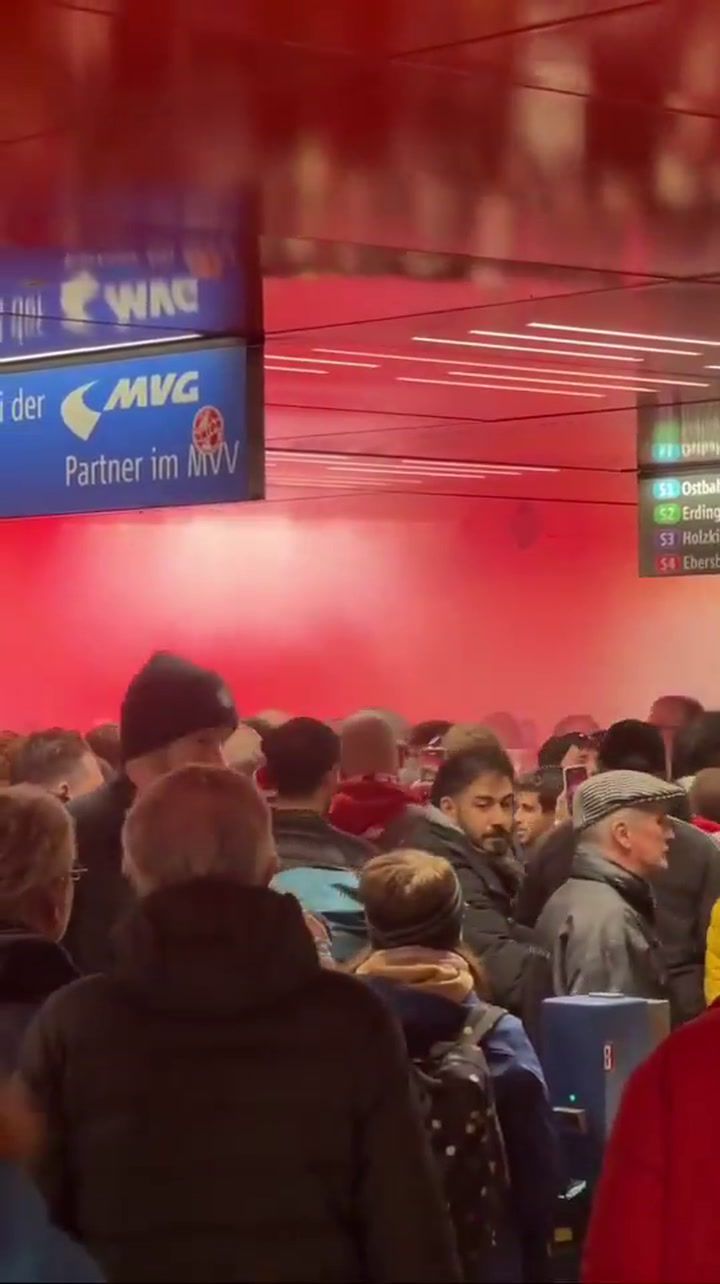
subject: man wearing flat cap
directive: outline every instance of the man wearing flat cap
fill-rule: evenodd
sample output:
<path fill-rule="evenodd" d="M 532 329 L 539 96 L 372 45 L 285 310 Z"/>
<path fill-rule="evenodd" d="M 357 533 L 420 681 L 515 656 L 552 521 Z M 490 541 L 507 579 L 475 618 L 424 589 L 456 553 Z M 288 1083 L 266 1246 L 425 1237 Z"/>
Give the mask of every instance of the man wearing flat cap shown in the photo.
<path fill-rule="evenodd" d="M 655 907 L 648 879 L 667 864 L 668 841 L 674 836 L 669 814 L 683 792 L 681 788 L 643 773 L 623 770 L 606 772 L 588 779 L 574 797 L 573 824 L 578 839 L 570 879 L 552 895 L 539 918 L 536 931 L 540 941 L 551 952 L 554 994 L 562 995 L 602 992 L 657 999 L 667 998 L 664 973 L 655 930 Z"/>

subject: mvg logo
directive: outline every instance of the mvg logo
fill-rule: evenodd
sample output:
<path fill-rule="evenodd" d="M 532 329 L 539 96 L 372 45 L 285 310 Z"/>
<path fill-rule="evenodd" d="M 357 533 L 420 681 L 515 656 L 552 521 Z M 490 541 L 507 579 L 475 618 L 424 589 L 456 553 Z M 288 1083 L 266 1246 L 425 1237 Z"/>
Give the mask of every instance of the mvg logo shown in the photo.
<path fill-rule="evenodd" d="M 103 284 L 91 273 L 83 271 L 61 285 L 61 308 L 65 319 L 63 324 L 70 329 L 93 320 L 103 312 L 103 304 L 118 323 L 151 320 L 183 314 L 197 314 L 199 306 L 199 287 L 197 278 L 190 276 L 142 278 L 124 282 Z"/>
<path fill-rule="evenodd" d="M 70 392 L 62 401 L 60 411 L 64 424 L 72 433 L 83 441 L 87 441 L 95 430 L 102 414 L 106 412 L 164 406 L 168 404 L 188 404 L 197 403 L 199 399 L 199 372 L 189 371 L 179 375 L 174 373 L 163 375 L 139 376 L 133 379 L 125 378 L 118 380 L 101 409 L 95 409 L 86 403 L 86 395 L 98 384 L 97 379 L 86 383 Z"/>

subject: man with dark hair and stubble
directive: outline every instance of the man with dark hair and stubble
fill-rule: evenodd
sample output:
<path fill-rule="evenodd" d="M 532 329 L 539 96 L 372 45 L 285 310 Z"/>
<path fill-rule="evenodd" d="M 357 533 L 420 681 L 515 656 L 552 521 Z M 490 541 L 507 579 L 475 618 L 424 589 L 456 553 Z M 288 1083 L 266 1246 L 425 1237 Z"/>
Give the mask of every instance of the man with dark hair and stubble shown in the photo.
<path fill-rule="evenodd" d="M 375 851 L 367 840 L 339 830 L 328 821 L 327 813 L 338 786 L 340 771 L 340 738 L 328 725 L 309 717 L 297 717 L 270 731 L 264 741 L 267 782 L 273 791 L 272 808 L 273 831 L 281 866 L 311 866 L 360 868 Z"/>
<path fill-rule="evenodd" d="M 514 906 L 523 871 L 513 852 L 514 794 L 514 770 L 507 752 L 497 743 L 488 742 L 448 756 L 435 778 L 429 807 L 413 807 L 383 834 L 383 851 L 405 846 L 445 857 L 455 869 L 466 904 L 464 940 L 486 967 L 494 1001 L 522 1018 L 531 1036 L 537 1037 L 540 1002 L 551 991 L 548 954 L 538 945 L 533 932 L 514 923 Z"/>
<path fill-rule="evenodd" d="M 30 734 L 21 743 L 11 762 L 10 772 L 11 784 L 33 784 L 45 789 L 64 802 L 87 795 L 103 785 L 103 775 L 97 758 L 88 744 L 79 733 L 59 728 L 52 728 Z"/>

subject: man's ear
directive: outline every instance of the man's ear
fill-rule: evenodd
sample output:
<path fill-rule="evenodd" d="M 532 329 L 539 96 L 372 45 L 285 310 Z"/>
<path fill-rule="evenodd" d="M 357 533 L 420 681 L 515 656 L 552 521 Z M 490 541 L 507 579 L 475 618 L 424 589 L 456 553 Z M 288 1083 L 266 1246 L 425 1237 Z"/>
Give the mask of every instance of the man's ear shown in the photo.
<path fill-rule="evenodd" d="M 54 791 L 55 795 L 63 804 L 67 804 L 70 800 L 71 796 L 70 788 L 68 782 L 61 782 Z"/>
<path fill-rule="evenodd" d="M 440 801 L 440 810 L 446 815 L 454 817 L 456 813 L 455 801 L 450 797 L 443 797 Z"/>

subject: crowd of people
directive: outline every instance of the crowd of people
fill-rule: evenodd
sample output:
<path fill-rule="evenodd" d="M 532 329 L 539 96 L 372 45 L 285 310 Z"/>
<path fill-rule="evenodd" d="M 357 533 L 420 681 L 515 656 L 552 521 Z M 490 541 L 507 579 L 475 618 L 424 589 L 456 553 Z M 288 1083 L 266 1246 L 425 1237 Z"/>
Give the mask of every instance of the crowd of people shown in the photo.
<path fill-rule="evenodd" d="M 603 992 L 668 1001 L 675 1030 L 629 1087 L 596 1202 L 584 1269 L 588 1282 L 720 1279 L 720 1250 L 706 1198 L 707 1223 L 687 1214 L 679 1247 L 667 1200 L 689 1205 L 703 1155 L 712 1163 L 712 1139 L 701 1122 L 720 1035 L 720 804 L 720 716 L 680 696 L 659 699 L 646 722 L 625 720 L 602 732 L 590 717 L 565 718 L 538 751 L 536 768 L 516 773 L 509 717 L 464 724 L 438 720 L 409 727 L 385 710 L 364 710 L 334 727 L 314 718 L 273 715 L 242 721 L 223 678 L 178 656 L 159 652 L 131 679 L 117 725 L 1 736 L 0 771 L 0 1058 L 9 1086 L 0 1101 L 0 1277 L 8 1280 L 213 1281 L 552 1281 L 556 1204 L 565 1179 L 541 1062 L 542 1004 L 545 997 Z M 637 1232 L 617 1233 L 626 1220 L 644 1228 L 643 1250 L 633 1248 Z M 704 1135 L 693 1149 L 682 1131 L 686 1119 Z"/>

